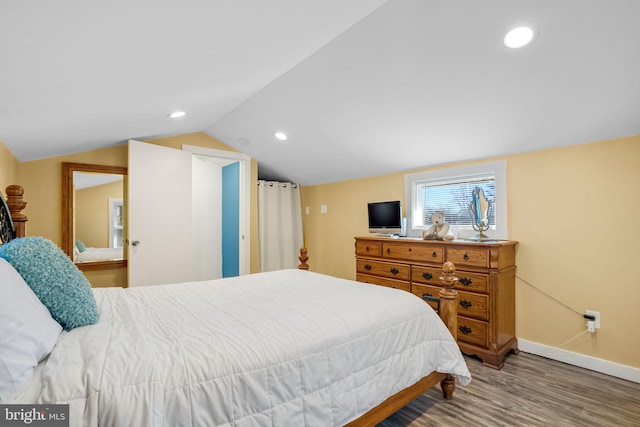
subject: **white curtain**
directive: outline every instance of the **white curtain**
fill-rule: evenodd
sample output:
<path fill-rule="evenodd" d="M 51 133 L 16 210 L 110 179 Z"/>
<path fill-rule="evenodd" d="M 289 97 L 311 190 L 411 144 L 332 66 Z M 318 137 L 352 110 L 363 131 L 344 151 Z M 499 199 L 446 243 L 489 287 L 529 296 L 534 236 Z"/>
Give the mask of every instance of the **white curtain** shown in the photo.
<path fill-rule="evenodd" d="M 299 186 L 295 184 L 260 180 L 258 186 L 259 234 L 259 271 L 263 272 L 289 268 L 296 268 L 299 263 L 299 249 L 303 246 L 302 221 Z"/>

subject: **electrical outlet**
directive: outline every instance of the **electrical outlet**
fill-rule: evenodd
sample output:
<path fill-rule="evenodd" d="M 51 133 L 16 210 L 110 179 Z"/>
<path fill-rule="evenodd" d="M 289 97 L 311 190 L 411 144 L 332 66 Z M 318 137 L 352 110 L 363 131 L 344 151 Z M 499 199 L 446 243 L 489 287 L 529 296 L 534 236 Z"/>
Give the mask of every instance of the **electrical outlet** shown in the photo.
<path fill-rule="evenodd" d="M 594 323 L 595 329 L 600 329 L 601 325 L 600 313 L 596 311 L 588 310 L 587 310 L 584 312 L 588 315 L 594 316 L 595 318 Z"/>

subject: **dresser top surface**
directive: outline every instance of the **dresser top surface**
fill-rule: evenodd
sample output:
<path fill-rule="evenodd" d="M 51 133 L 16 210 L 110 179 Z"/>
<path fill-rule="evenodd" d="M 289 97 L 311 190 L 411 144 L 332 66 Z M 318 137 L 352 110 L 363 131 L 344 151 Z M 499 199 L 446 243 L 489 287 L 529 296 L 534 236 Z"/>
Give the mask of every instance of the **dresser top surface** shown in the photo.
<path fill-rule="evenodd" d="M 453 246 L 468 245 L 480 247 L 487 246 L 495 247 L 496 246 L 513 246 L 518 244 L 520 242 L 508 240 L 487 240 L 481 241 L 460 239 L 451 241 L 433 240 L 424 240 L 419 237 L 392 237 L 371 235 L 369 236 L 356 236 L 355 239 L 358 240 L 407 243 L 431 244 Z"/>

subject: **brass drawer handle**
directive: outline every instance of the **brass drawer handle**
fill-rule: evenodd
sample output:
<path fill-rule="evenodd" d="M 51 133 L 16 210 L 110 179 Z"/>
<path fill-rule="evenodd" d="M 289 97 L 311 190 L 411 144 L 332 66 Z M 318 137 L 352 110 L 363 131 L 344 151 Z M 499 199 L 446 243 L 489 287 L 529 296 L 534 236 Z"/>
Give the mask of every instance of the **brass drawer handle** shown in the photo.
<path fill-rule="evenodd" d="M 472 284 L 473 283 L 471 279 L 462 277 L 464 278 L 462 278 L 459 279 L 459 282 L 465 286 L 468 286 Z"/>
<path fill-rule="evenodd" d="M 472 329 L 464 325 L 459 327 L 459 331 L 464 334 L 468 334 L 472 332 Z"/>
<path fill-rule="evenodd" d="M 435 258 L 437 257 L 437 253 L 435 250 L 432 254 L 432 257 Z"/>
<path fill-rule="evenodd" d="M 390 271 L 391 273 L 395 275 L 399 273 L 399 270 L 395 268 L 391 268 Z"/>
<path fill-rule="evenodd" d="M 364 267 L 365 270 L 371 270 L 372 268 L 372 266 L 368 264 L 365 264 Z"/>
<path fill-rule="evenodd" d="M 459 303 L 461 306 L 467 309 L 471 307 L 472 305 L 472 303 L 470 301 L 466 300 L 461 300 Z"/>
<path fill-rule="evenodd" d="M 391 252 L 390 248 L 387 248 L 387 252 L 386 250 L 387 254 L 388 254 L 392 253 Z"/>
<path fill-rule="evenodd" d="M 433 278 L 433 275 L 429 273 L 425 272 L 423 274 L 422 272 L 422 277 L 427 280 L 429 280 Z"/>
<path fill-rule="evenodd" d="M 464 260 L 469 260 L 469 258 L 468 254 L 465 253 L 463 257 Z"/>
<path fill-rule="evenodd" d="M 427 297 L 432 297 L 432 294 L 428 293 L 423 293 L 422 299 L 423 297 L 423 299 Z"/>

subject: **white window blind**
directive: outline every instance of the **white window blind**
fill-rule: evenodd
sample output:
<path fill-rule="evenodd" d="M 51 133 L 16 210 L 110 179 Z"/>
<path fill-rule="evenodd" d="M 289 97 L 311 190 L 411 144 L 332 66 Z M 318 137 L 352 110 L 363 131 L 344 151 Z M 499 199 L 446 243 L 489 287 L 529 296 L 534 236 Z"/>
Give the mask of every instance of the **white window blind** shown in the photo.
<path fill-rule="evenodd" d="M 465 177 L 458 179 L 438 181 L 428 181 L 416 182 L 417 199 L 420 204 L 422 225 L 429 225 L 431 216 L 434 212 L 443 211 L 447 222 L 452 225 L 469 225 L 471 221 L 469 207 L 472 201 L 472 192 L 476 187 L 480 187 L 490 202 L 489 217 L 490 226 L 495 227 L 495 174 L 472 177 Z"/>

